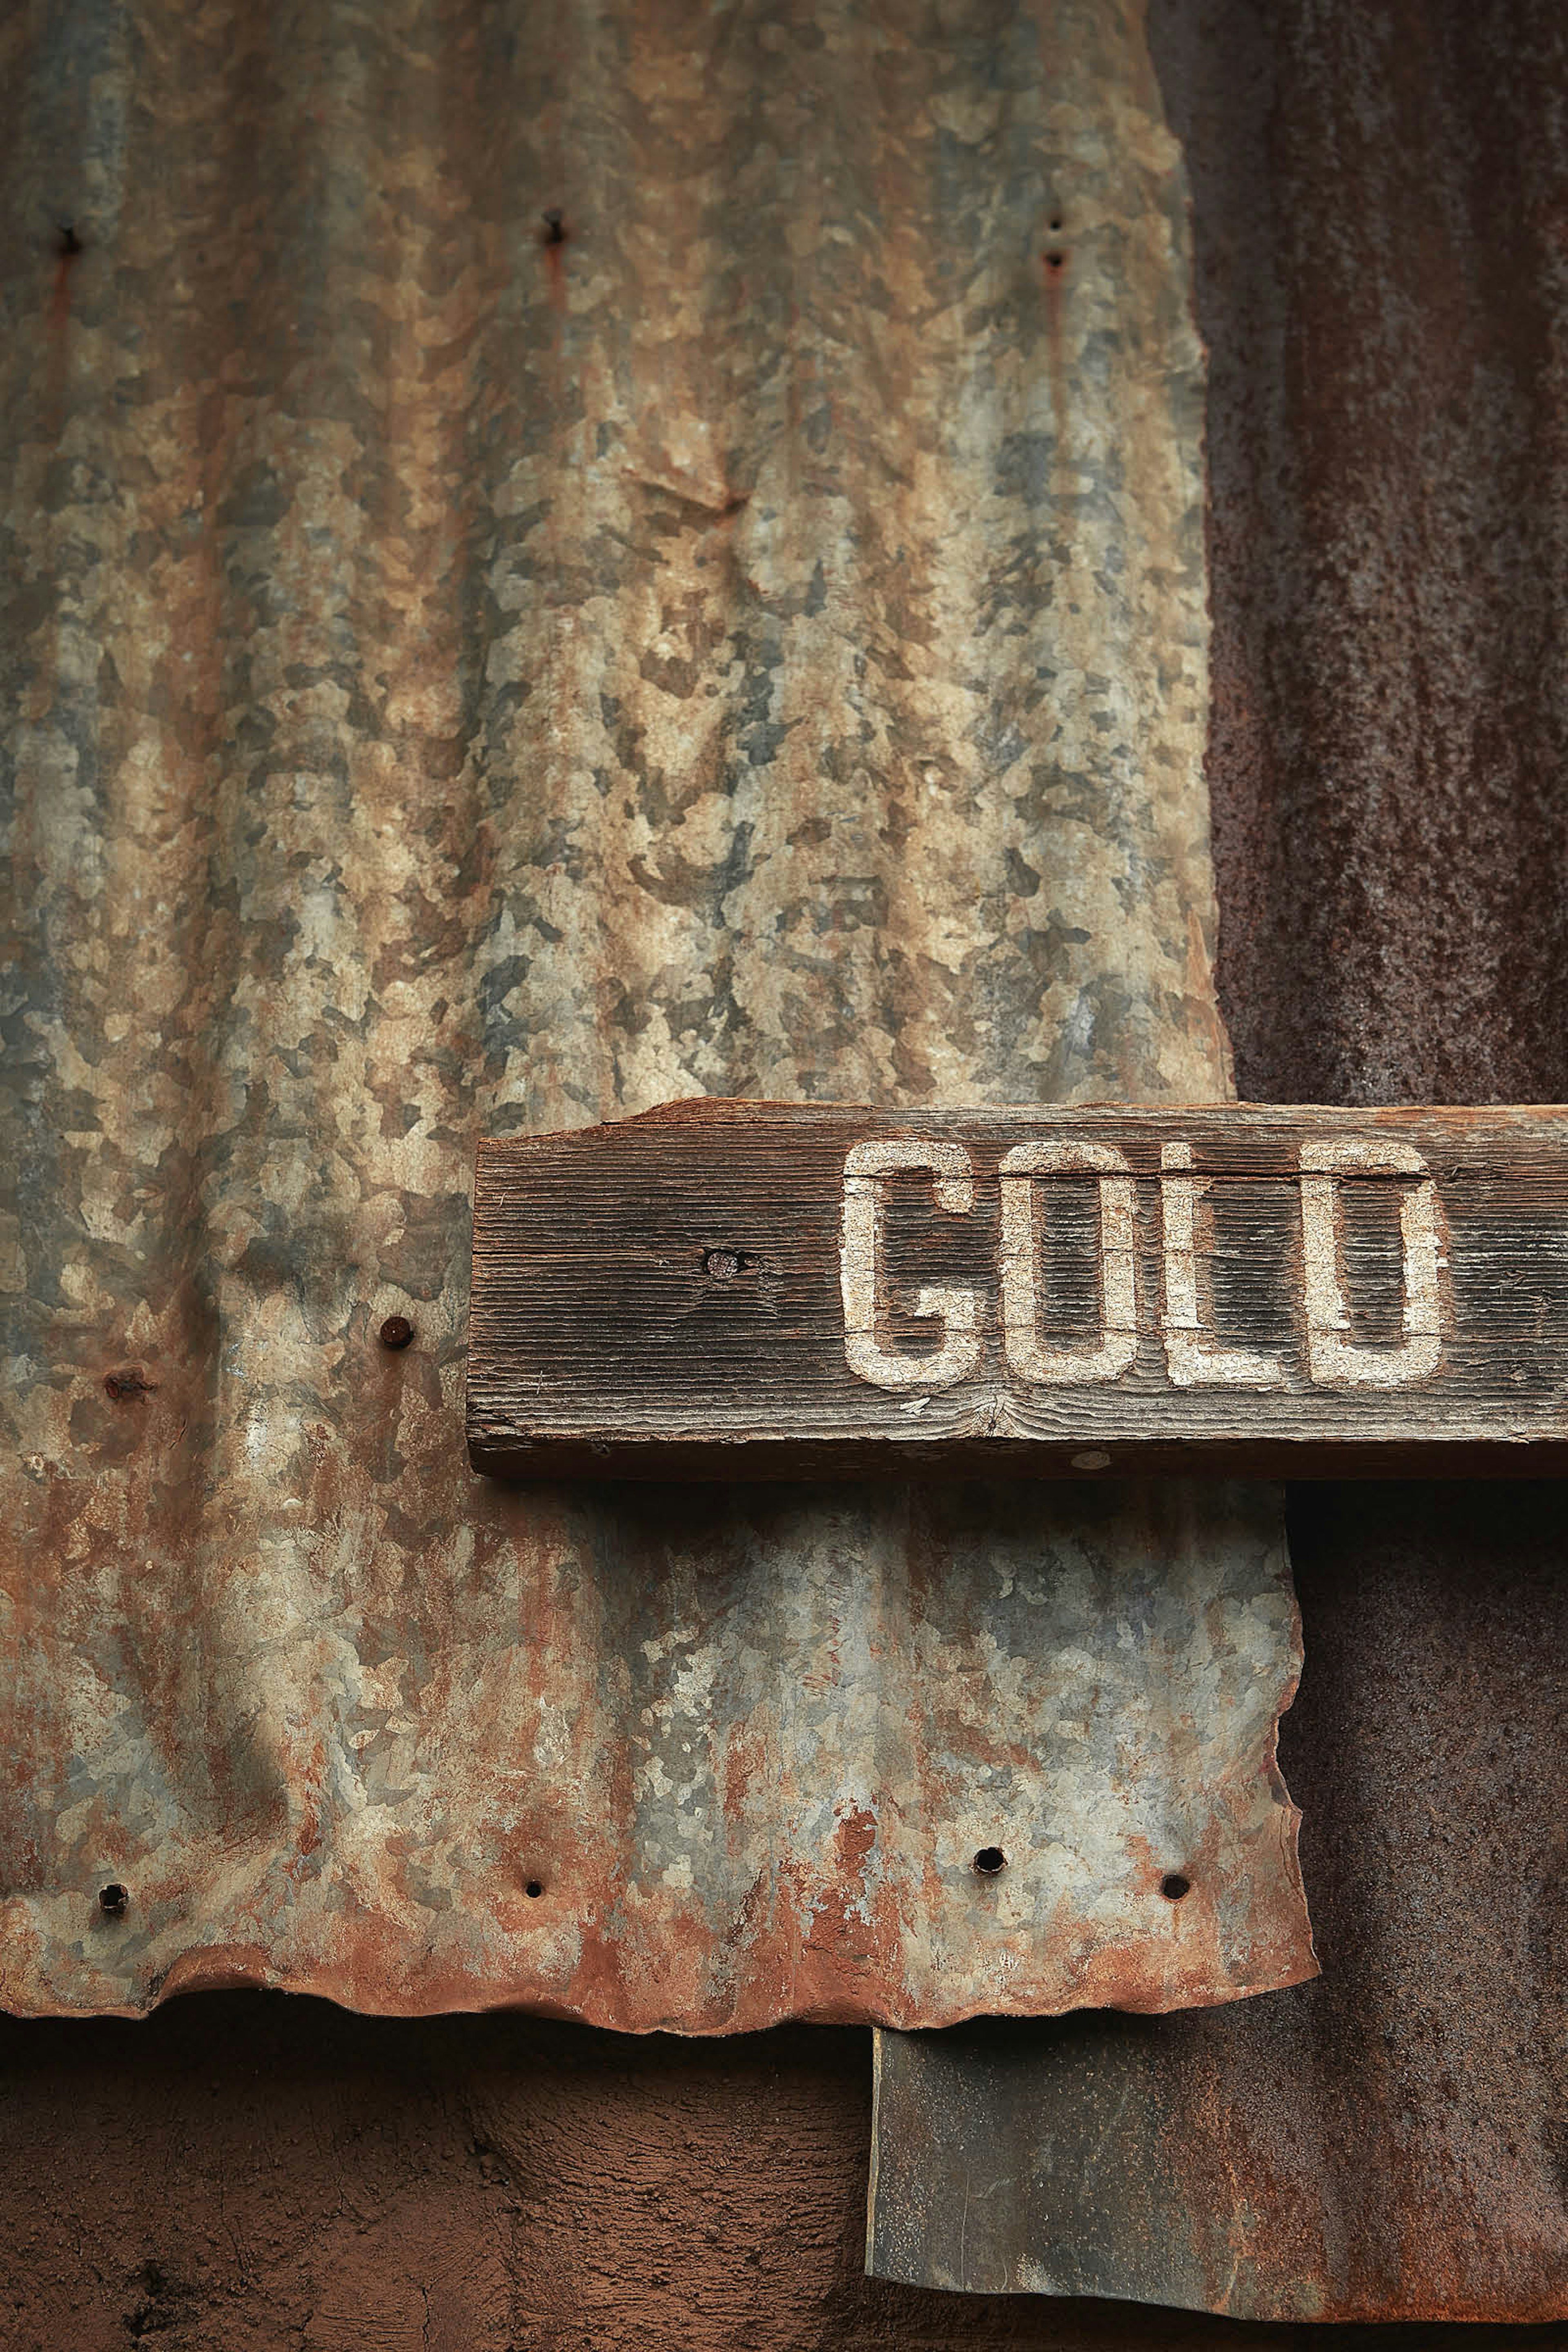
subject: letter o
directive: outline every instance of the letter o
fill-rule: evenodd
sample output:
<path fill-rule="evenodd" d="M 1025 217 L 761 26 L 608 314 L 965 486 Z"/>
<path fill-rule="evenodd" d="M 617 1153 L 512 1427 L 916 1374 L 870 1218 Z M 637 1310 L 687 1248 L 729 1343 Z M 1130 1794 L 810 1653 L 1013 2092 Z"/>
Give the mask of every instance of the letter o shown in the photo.
<path fill-rule="evenodd" d="M 1031 1384 L 1102 1383 L 1117 1379 L 1131 1366 L 1137 1350 L 1135 1185 L 1127 1160 L 1111 1147 L 1086 1141 L 1044 1141 L 1016 1146 L 1001 1160 L 1001 1238 L 999 1264 L 1005 1356 L 1010 1370 Z M 1100 1332 L 1096 1343 L 1052 1346 L 1040 1336 L 1040 1254 L 1037 1244 L 1033 1197 L 1036 1176 L 1089 1172 L 1099 1177 Z"/>

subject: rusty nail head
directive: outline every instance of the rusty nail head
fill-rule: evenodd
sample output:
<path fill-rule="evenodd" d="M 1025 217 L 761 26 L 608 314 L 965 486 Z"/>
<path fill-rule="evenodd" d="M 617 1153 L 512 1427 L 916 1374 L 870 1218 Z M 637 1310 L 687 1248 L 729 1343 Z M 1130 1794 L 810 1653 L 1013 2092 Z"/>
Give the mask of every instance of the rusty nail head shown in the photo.
<path fill-rule="evenodd" d="M 393 1315 L 384 1319 L 380 1328 L 379 1337 L 383 1345 L 392 1350 L 400 1350 L 410 1343 L 414 1336 L 414 1328 L 409 1319 L 401 1315 Z"/>

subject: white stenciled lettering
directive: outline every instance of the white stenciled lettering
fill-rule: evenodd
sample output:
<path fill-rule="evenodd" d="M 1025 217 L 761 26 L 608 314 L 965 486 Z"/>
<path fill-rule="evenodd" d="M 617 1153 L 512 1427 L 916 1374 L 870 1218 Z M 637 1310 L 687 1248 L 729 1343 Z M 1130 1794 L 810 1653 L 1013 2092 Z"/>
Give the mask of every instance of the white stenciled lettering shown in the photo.
<path fill-rule="evenodd" d="M 1020 1380 L 1039 1384 L 1094 1383 L 1115 1380 L 1131 1365 L 1136 1352 L 1135 1185 L 1126 1159 L 1111 1147 L 1083 1141 L 1045 1141 L 1020 1145 L 1007 1151 L 1000 1165 L 1001 1236 L 999 1265 L 1004 1348 L 1008 1367 Z M 1035 1180 L 1042 1176 L 1091 1173 L 1099 1178 L 1100 1330 L 1095 1342 L 1052 1345 L 1041 1337 L 1041 1251 L 1036 1228 Z"/>
<path fill-rule="evenodd" d="M 1443 1302 L 1440 1269 L 1445 1265 L 1436 1184 L 1421 1154 L 1406 1143 L 1378 1138 L 1349 1137 L 1303 1142 L 1300 1155 L 1308 1367 L 1312 1381 L 1331 1384 L 1391 1387 L 1427 1378 L 1438 1368 L 1442 1349 Z M 1401 1193 L 1400 1219 L 1403 1255 L 1403 1343 L 1378 1347 L 1353 1343 L 1343 1336 L 1349 1326 L 1339 1227 L 1338 1177 L 1342 1174 L 1415 1176 L 1421 1180 Z"/>
<path fill-rule="evenodd" d="M 1443 1274 L 1447 1262 L 1436 1184 L 1422 1154 L 1395 1138 L 1330 1135 L 1299 1146 L 1306 1369 L 1314 1385 L 1388 1389 L 1428 1379 L 1439 1370 L 1450 1307 Z M 1085 1139 L 1058 1139 L 1017 1144 L 1000 1161 L 997 1273 L 1004 1360 L 1014 1381 L 1035 1385 L 1105 1384 L 1121 1379 L 1137 1357 L 1137 1190 L 1129 1161 L 1115 1147 Z M 886 1178 L 901 1171 L 929 1173 L 936 1209 L 951 1216 L 972 1213 L 977 1197 L 973 1159 L 962 1143 L 935 1139 L 867 1141 L 851 1148 L 845 1161 L 840 1264 L 847 1362 L 856 1376 L 879 1388 L 917 1392 L 904 1409 L 918 1412 L 928 1393 L 973 1377 L 982 1364 L 985 1293 L 960 1283 L 926 1284 L 916 1290 L 907 1310 L 941 1327 L 939 1344 L 926 1351 L 889 1344 L 893 1301 L 885 1264 Z M 1277 1353 L 1220 1342 L 1207 1267 L 1213 1247 L 1212 1213 L 1204 1199 L 1212 1180 L 1194 1173 L 1192 1145 L 1174 1139 L 1161 1144 L 1162 1336 L 1171 1387 L 1278 1390 L 1296 1378 Z M 1399 1179 L 1403 1339 L 1376 1345 L 1350 1339 L 1342 1182 L 1351 1176 Z M 1098 1194 L 1099 1327 L 1091 1339 L 1051 1339 L 1045 1337 L 1044 1238 L 1050 1178 L 1092 1177 Z"/>
<path fill-rule="evenodd" d="M 942 1344 L 933 1352 L 902 1353 L 887 1349 L 879 1334 L 887 1318 L 882 1265 L 884 1210 L 880 1178 L 899 1171 L 930 1171 L 937 1208 L 952 1214 L 967 1214 L 973 1207 L 974 1189 L 970 1154 L 955 1141 L 874 1140 L 853 1146 L 845 1161 L 840 1256 L 847 1358 L 850 1370 L 862 1380 L 884 1389 L 931 1389 L 950 1385 L 973 1375 L 980 1360 L 979 1293 L 960 1286 L 927 1286 L 916 1292 L 913 1314 L 940 1320 L 943 1327 Z"/>
<path fill-rule="evenodd" d="M 1163 1282 L 1163 1333 L 1169 1377 L 1174 1386 L 1226 1385 L 1265 1390 L 1283 1383 L 1284 1367 L 1273 1357 L 1244 1349 L 1219 1346 L 1212 1333 L 1212 1316 L 1205 1318 L 1200 1295 L 1197 1226 L 1199 1198 L 1207 1189 L 1207 1180 L 1192 1175 L 1193 1148 L 1183 1141 L 1161 1146 L 1161 1193 Z"/>

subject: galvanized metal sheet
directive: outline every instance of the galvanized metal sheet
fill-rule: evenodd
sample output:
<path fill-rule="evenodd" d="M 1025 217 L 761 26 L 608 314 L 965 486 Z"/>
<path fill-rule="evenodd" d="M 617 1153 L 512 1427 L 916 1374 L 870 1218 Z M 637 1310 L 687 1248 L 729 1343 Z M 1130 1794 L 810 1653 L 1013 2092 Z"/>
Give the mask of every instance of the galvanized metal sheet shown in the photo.
<path fill-rule="evenodd" d="M 717 2031 L 796 2014 L 920 2021 L 1089 2000 L 1212 2001 L 1303 1975 L 1312 1960 L 1271 1730 L 1296 1674 L 1295 1622 L 1273 1504 L 1093 1501 L 1069 1524 L 1001 1496 L 939 1508 L 896 1494 L 704 1503 L 488 1490 L 465 1465 L 459 1402 L 472 1140 L 711 1092 L 904 1098 L 1212 1095 L 1224 1086 L 1200 761 L 1206 709 L 1198 346 L 1188 313 L 1184 188 L 1132 12 L 1074 0 L 1033 16 L 831 6 L 458 13 L 417 0 L 290 15 L 142 0 L 14 26 L 6 322 L 5 694 L 16 782 L 18 1155 L 5 1609 L 4 2000 L 17 2010 L 136 2010 L 182 1985 L 273 1981 L 389 2011 L 516 2000 L 612 2025 Z M 996 1842 L 1010 1869 L 982 1886 L 971 1856 Z M 1172 1864 L 1194 1875 L 1179 1908 L 1158 1893 Z"/>

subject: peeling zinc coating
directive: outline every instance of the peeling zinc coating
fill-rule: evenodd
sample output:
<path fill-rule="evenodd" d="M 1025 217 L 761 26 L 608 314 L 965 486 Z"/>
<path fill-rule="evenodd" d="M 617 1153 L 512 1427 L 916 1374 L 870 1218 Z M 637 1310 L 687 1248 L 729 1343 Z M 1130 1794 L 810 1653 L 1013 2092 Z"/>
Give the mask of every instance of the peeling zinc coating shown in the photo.
<path fill-rule="evenodd" d="M 11 1297 L 0 1992 L 18 2011 L 138 2010 L 181 1985 L 272 1981 L 402 2011 L 513 2000 L 610 2025 L 718 2031 L 796 2014 L 924 2021 L 989 2008 L 1216 2000 L 1311 1965 L 1271 1728 L 1296 1670 L 1294 1615 L 1272 1506 L 1092 1503 L 1068 1526 L 993 1502 L 831 1496 L 679 1510 L 643 1496 L 488 1492 L 466 1469 L 459 1410 L 473 1138 L 592 1120 L 699 1092 L 935 1100 L 1213 1096 L 1226 1078 L 1210 978 L 1199 350 L 1189 315 L 1183 182 L 1132 12 L 1108 5 L 476 10 L 439 5 L 273 11 L 134 0 L 8 24 L 5 319 L 4 616 L 17 975 L 7 1007 L 21 1176 Z M 970 1858 L 995 1843 L 1009 1868 L 983 1888 Z M 1173 1865 L 1194 1880 L 1179 1911 L 1157 1889 Z"/>

